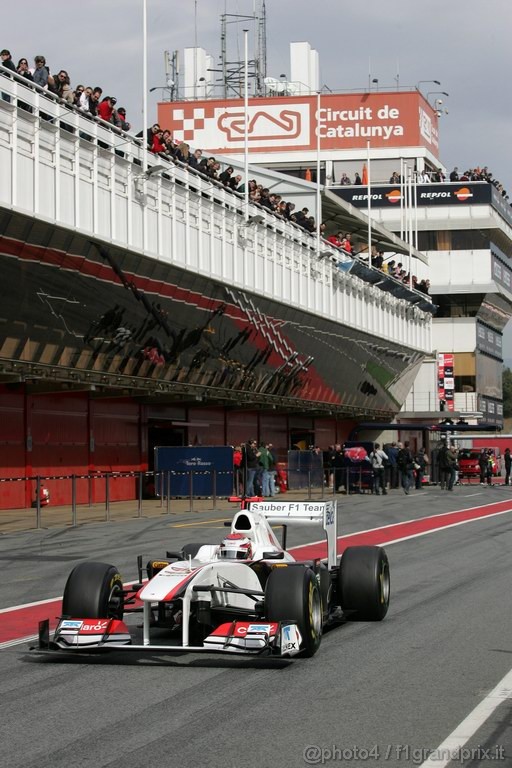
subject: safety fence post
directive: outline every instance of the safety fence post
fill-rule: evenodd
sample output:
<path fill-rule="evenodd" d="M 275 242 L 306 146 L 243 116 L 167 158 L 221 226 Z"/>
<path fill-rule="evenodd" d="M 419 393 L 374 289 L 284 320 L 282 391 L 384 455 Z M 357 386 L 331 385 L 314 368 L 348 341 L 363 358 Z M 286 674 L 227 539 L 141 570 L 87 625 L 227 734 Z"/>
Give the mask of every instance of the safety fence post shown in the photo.
<path fill-rule="evenodd" d="M 170 470 L 167 470 L 166 475 L 166 513 L 170 515 Z"/>
<path fill-rule="evenodd" d="M 76 475 L 72 474 L 71 478 L 72 500 L 72 527 L 77 527 L 77 510 L 76 487 Z"/>
<path fill-rule="evenodd" d="M 138 476 L 138 508 L 137 517 L 141 518 L 142 514 L 142 503 L 143 481 L 143 475 L 142 471 L 139 471 Z"/>
<path fill-rule="evenodd" d="M 36 477 L 36 528 L 39 529 L 41 528 L 41 507 L 40 500 L 41 482 L 41 478 L 38 474 Z"/>
<path fill-rule="evenodd" d="M 153 473 L 155 492 L 158 487 L 159 490 L 160 503 L 159 505 L 162 509 L 165 495 L 164 476 L 164 471 L 156 471 Z"/>
<path fill-rule="evenodd" d="M 212 478 L 212 490 L 213 508 L 214 512 L 216 510 L 217 502 L 217 483 L 216 481 L 217 477 L 217 473 L 215 468 L 213 469 Z"/>
<path fill-rule="evenodd" d="M 105 520 L 110 523 L 110 476 L 108 472 L 105 475 Z"/>
<path fill-rule="evenodd" d="M 190 470 L 189 475 L 189 498 L 190 496 L 189 503 L 189 512 L 193 512 L 193 470 Z"/>

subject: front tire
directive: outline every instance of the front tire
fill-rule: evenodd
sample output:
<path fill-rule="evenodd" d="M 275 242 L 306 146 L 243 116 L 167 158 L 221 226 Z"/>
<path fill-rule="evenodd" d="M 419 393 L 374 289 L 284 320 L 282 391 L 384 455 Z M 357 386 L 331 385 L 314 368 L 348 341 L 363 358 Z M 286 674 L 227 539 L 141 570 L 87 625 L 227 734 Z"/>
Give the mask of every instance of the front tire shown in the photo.
<path fill-rule="evenodd" d="M 124 608 L 124 596 L 122 580 L 118 570 L 115 566 L 99 562 L 85 562 L 76 566 L 69 576 L 64 591 L 62 607 L 62 615 L 79 618 L 107 618 L 122 619 Z"/>
<path fill-rule="evenodd" d="M 381 621 L 386 615 L 389 607 L 390 595 L 390 575 L 388 559 L 384 548 L 373 546 L 354 546 L 346 549 L 342 556 L 338 578 L 338 595 L 340 604 L 344 612 L 349 614 L 348 618 L 361 621 Z"/>
<path fill-rule="evenodd" d="M 273 569 L 268 578 L 265 590 L 265 613 L 268 620 L 276 622 L 289 620 L 296 622 L 302 637 L 302 655 L 310 657 L 314 655 L 320 646 L 322 631 L 322 602 L 317 578 L 311 569 L 298 566 L 288 566 L 283 568 L 279 567 Z"/>

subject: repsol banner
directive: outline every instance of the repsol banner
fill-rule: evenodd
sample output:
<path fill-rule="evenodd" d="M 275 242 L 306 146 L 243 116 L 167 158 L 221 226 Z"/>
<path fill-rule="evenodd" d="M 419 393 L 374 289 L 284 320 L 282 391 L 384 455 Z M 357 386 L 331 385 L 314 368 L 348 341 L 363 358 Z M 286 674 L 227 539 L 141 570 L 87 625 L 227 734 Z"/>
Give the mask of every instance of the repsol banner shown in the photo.
<path fill-rule="evenodd" d="M 490 204 L 493 186 L 485 182 L 467 184 L 463 183 L 443 183 L 423 184 L 417 185 L 417 206 Z M 403 191 L 399 185 L 387 185 L 370 188 L 370 198 L 372 207 L 400 207 Z M 356 207 L 363 208 L 368 207 L 368 189 L 364 186 L 355 187 L 329 188 L 330 191 Z"/>

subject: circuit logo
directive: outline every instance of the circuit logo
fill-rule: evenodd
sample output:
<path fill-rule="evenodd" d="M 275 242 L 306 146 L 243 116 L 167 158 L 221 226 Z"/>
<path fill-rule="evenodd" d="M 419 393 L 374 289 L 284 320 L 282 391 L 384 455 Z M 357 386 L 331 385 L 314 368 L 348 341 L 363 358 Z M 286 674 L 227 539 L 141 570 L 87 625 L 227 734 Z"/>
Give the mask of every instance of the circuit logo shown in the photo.
<path fill-rule="evenodd" d="M 473 197 L 473 194 L 469 188 L 465 187 L 464 187 L 457 190 L 453 192 L 455 196 L 460 202 L 464 202 L 470 198 Z"/>
<path fill-rule="evenodd" d="M 391 190 L 390 192 L 386 193 L 386 197 L 387 197 L 389 202 L 393 204 L 398 203 L 401 199 L 401 195 L 400 190 L 394 189 L 396 190 Z"/>
<path fill-rule="evenodd" d="M 251 141 L 275 139 L 281 139 L 288 140 L 297 138 L 301 132 L 301 112 L 282 108 L 277 115 L 271 114 L 270 110 L 264 110 L 260 109 L 249 116 L 247 128 L 248 138 Z M 228 142 L 243 140 L 245 133 L 245 124 L 246 118 L 244 112 L 230 112 L 226 111 L 218 117 L 218 128 L 225 133 Z"/>

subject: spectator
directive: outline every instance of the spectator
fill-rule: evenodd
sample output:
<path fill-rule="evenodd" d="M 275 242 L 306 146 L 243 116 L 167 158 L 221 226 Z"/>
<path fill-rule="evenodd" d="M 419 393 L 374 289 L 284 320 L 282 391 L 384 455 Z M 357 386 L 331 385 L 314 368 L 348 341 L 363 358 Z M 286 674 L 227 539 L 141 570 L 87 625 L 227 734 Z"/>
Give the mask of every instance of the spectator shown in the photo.
<path fill-rule="evenodd" d="M 3 49 L 0 53 L 1 61 L 2 65 L 6 68 L 13 72 L 16 72 L 16 68 L 12 59 L 11 52 L 7 49 Z"/>
<path fill-rule="evenodd" d="M 82 110 L 86 112 L 90 112 L 90 99 L 94 90 L 91 86 L 87 86 L 82 93 L 79 98 L 78 103 L 78 107 Z"/>
<path fill-rule="evenodd" d="M 425 448 L 421 447 L 415 457 L 415 462 L 417 466 L 416 473 L 416 480 L 415 484 L 416 490 L 421 489 L 424 476 L 426 472 L 427 466 L 429 462 L 428 457 L 425 452 Z"/>
<path fill-rule="evenodd" d="M 33 77 L 34 83 L 42 88 L 47 88 L 48 84 L 49 70 L 46 64 L 45 57 L 41 55 L 37 55 L 34 59 L 35 69 L 33 73 Z"/>
<path fill-rule="evenodd" d="M 272 205 L 270 199 L 269 189 L 267 188 L 263 188 L 261 192 L 260 203 L 260 205 L 267 208 L 267 209 L 271 209 Z"/>
<path fill-rule="evenodd" d="M 91 95 L 89 97 L 89 113 L 93 116 L 98 116 L 98 110 L 101 96 L 103 91 L 101 87 L 97 86 L 93 90 Z"/>
<path fill-rule="evenodd" d="M 505 478 L 505 485 L 510 485 L 510 479 L 512 464 L 512 458 L 510 448 L 506 447 L 504 454 Z"/>
<path fill-rule="evenodd" d="M 176 160 L 184 164 L 188 165 L 190 158 L 190 145 L 184 142 L 181 142 L 176 150 L 175 155 Z"/>
<path fill-rule="evenodd" d="M 379 443 L 374 443 L 374 449 L 369 456 L 373 471 L 373 488 L 375 495 L 379 495 L 379 491 L 381 491 L 382 495 L 386 495 L 385 470 L 388 460 L 388 456 L 380 447 Z"/>
<path fill-rule="evenodd" d="M 232 166 L 228 166 L 219 176 L 219 180 L 224 186 L 228 186 L 229 182 L 234 171 L 234 170 Z"/>
<path fill-rule="evenodd" d="M 341 246 L 347 253 L 351 254 L 353 249 L 352 246 L 351 240 L 351 236 L 348 232 L 344 237 L 342 241 Z"/>
<path fill-rule="evenodd" d="M 388 456 L 389 464 L 389 487 L 394 489 L 398 488 L 399 484 L 398 469 L 397 463 L 398 449 L 396 442 L 392 442 L 390 446 L 387 448 L 386 452 Z"/>
<path fill-rule="evenodd" d="M 239 497 L 243 491 L 243 469 L 242 464 L 243 456 L 241 446 L 238 445 L 234 447 L 233 454 L 233 472 L 234 494 Z"/>
<path fill-rule="evenodd" d="M 70 105 L 73 104 L 74 95 L 70 85 L 70 79 L 68 73 L 64 70 L 60 70 L 53 82 L 52 91 L 60 98 Z"/>
<path fill-rule="evenodd" d="M 327 242 L 331 243 L 333 245 L 338 248 L 341 247 L 341 244 L 343 240 L 343 233 L 341 232 L 337 232 L 339 233 L 331 235 L 327 238 Z"/>
<path fill-rule="evenodd" d="M 118 108 L 120 109 L 114 111 L 113 116 L 113 121 L 115 125 L 119 128 L 124 131 L 128 131 L 131 129 L 131 125 L 126 119 L 126 109 L 123 107 Z"/>
<path fill-rule="evenodd" d="M 239 191 L 240 186 L 242 181 L 242 177 L 241 175 L 237 175 L 233 177 L 231 177 L 231 178 L 228 185 L 231 190 L 235 191 Z"/>
<path fill-rule="evenodd" d="M 351 185 L 351 181 L 350 179 L 345 172 L 342 172 L 341 178 L 340 181 L 340 185 Z"/>
<path fill-rule="evenodd" d="M 343 471 L 345 467 L 345 458 L 344 453 L 340 444 L 336 444 L 330 458 L 330 464 L 334 471 L 334 476 L 333 481 L 336 494 L 343 485 L 344 487 L 345 479 Z"/>
<path fill-rule="evenodd" d="M 362 185 L 362 181 L 360 176 L 359 173 L 356 172 L 354 180 L 354 185 Z"/>
<path fill-rule="evenodd" d="M 150 127 L 146 131 L 146 140 L 147 148 L 150 152 L 153 145 L 153 136 L 162 130 L 157 122 Z M 142 138 L 144 132 L 140 131 L 135 137 Z"/>
<path fill-rule="evenodd" d="M 83 85 L 79 84 L 80 85 L 77 85 L 73 93 L 73 106 L 77 108 L 81 107 L 80 106 L 80 100 L 85 90 L 85 88 Z"/>
<path fill-rule="evenodd" d="M 454 168 L 450 174 L 450 182 L 455 182 L 459 181 L 458 167 L 455 167 Z"/>
<path fill-rule="evenodd" d="M 97 113 L 98 117 L 106 122 L 113 123 L 114 108 L 116 101 L 113 97 L 107 96 L 103 98 L 98 106 Z"/>
<path fill-rule="evenodd" d="M 11 54 L 9 50 L 3 49 L 0 53 L 1 58 L 1 62 L 4 67 L 15 73 L 16 72 L 16 68 L 12 60 Z M 7 102 L 12 101 L 9 95 L 5 93 L 1 94 L 3 100 Z M 3 73 L 2 71 L 2 75 L 7 76 Z"/>
<path fill-rule="evenodd" d="M 34 80 L 32 73 L 31 74 L 28 64 L 28 60 L 25 58 L 21 58 L 18 63 L 17 70 L 16 70 L 18 74 L 33 82 Z"/>
<path fill-rule="evenodd" d="M 277 461 L 272 442 L 266 445 L 269 457 L 270 491 L 270 496 L 274 496 L 279 492 L 276 485 L 277 465 Z"/>
<path fill-rule="evenodd" d="M 202 159 L 202 155 L 203 153 L 201 149 L 196 149 L 189 159 L 189 166 L 196 170 L 200 170 L 200 166 Z"/>
<path fill-rule="evenodd" d="M 293 212 L 295 209 L 295 203 L 286 203 L 285 212 L 285 218 L 289 220 L 292 216 Z"/>
<path fill-rule="evenodd" d="M 413 480 L 413 471 L 414 463 L 412 453 L 409 446 L 409 441 L 405 441 L 403 445 L 399 441 L 398 445 L 397 464 L 400 476 L 400 481 L 405 494 L 408 494 Z"/>
<path fill-rule="evenodd" d="M 272 458 L 265 443 L 261 443 L 259 450 L 259 464 L 262 470 L 261 474 L 262 494 L 264 497 L 273 496 L 270 480 L 270 469 Z"/>
<path fill-rule="evenodd" d="M 401 182 L 401 178 L 398 172 L 394 171 L 391 176 L 389 180 L 390 185 L 391 184 L 400 184 Z"/>
<path fill-rule="evenodd" d="M 163 142 L 163 130 L 158 130 L 157 132 L 153 133 L 152 138 L 152 144 L 149 152 L 156 154 L 161 154 L 166 152 L 166 148 Z"/>
<path fill-rule="evenodd" d="M 243 459 L 242 463 L 245 475 L 245 496 L 250 497 L 254 496 L 254 482 L 258 466 L 259 452 L 257 449 L 257 445 L 256 440 L 249 440 L 243 447 Z"/>

